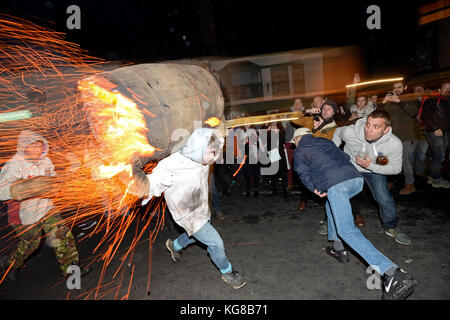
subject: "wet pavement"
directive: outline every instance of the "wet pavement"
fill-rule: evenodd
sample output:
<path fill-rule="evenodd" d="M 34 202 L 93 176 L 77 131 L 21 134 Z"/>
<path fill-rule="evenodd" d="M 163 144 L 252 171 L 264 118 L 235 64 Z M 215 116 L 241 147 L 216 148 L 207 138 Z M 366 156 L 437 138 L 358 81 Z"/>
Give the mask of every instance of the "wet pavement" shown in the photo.
<path fill-rule="evenodd" d="M 169 219 L 157 236 L 150 251 L 148 243 L 148 231 L 137 246 L 131 263 L 125 262 L 123 268 L 113 277 L 122 262 L 120 258 L 126 251 L 134 237 L 136 230 L 136 220 L 130 227 L 119 250 L 105 273 L 102 286 L 98 287 L 102 263 L 94 263 L 92 272 L 81 280 L 81 289 L 67 289 L 66 283 L 60 274 L 53 250 L 43 243 L 40 249 L 27 263 L 16 284 L 0 284 L 0 299 L 14 299 L 28 300 L 40 299 L 65 300 L 100 299 L 107 300 L 127 298 L 131 300 L 325 300 L 380 300 L 382 289 L 369 289 L 367 285 L 376 287 L 376 281 L 367 271 L 367 265 L 352 251 L 350 263 L 342 264 L 327 255 L 323 249 L 329 244 L 327 236 L 317 233 L 324 216 L 324 205 L 318 201 L 309 200 L 307 209 L 303 211 L 298 210 L 298 191 L 291 192 L 288 199 L 279 196 L 269 196 L 267 190 L 263 190 L 257 198 L 242 196 L 243 187 L 235 186 L 230 196 L 221 196 L 225 220 L 218 220 L 214 214 L 211 221 L 224 240 L 227 255 L 233 266 L 247 281 L 247 285 L 237 291 L 225 285 L 202 245 L 194 244 L 183 251 L 180 264 L 174 263 L 165 247 L 165 239 L 178 237 L 179 232 Z M 413 275 L 420 283 L 409 300 L 450 300 L 450 227 L 450 214 L 449 209 L 450 189 L 434 189 L 423 180 L 416 182 L 416 192 L 408 196 L 402 196 L 397 193 L 402 186 L 401 175 L 394 184 L 393 193 L 396 200 L 400 227 L 414 242 L 409 246 L 401 245 L 385 234 L 381 226 L 376 205 L 366 187 L 358 198 L 366 224 L 359 229 L 386 256 Z M 101 238 L 99 234 L 78 244 L 83 261 L 88 261 Z"/>

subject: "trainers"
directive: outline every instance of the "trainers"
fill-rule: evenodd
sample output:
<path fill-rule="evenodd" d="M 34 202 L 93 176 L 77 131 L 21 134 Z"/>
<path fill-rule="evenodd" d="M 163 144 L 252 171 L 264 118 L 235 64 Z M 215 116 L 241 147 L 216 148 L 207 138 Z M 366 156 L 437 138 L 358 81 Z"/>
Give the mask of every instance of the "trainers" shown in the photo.
<path fill-rule="evenodd" d="M 401 232 L 398 228 L 393 229 L 392 227 L 391 229 L 384 230 L 386 234 L 392 237 L 399 243 L 403 245 L 408 245 L 412 244 L 412 240 L 405 234 Z"/>
<path fill-rule="evenodd" d="M 398 267 L 395 271 L 393 276 L 389 277 L 386 276 L 384 281 L 382 300 L 404 300 L 413 293 L 415 288 L 417 285 L 417 281 L 413 278 L 404 270 Z"/>
<path fill-rule="evenodd" d="M 441 178 L 439 181 L 433 180 L 432 183 L 432 187 L 435 188 L 450 188 L 450 182 Z"/>
<path fill-rule="evenodd" d="M 319 228 L 318 233 L 322 235 L 326 235 L 328 234 L 327 223 L 323 223 Z"/>
<path fill-rule="evenodd" d="M 238 289 L 246 285 L 246 282 L 242 280 L 242 277 L 235 271 L 221 275 L 224 282 L 232 287 L 232 288 L 237 289 Z"/>
<path fill-rule="evenodd" d="M 428 184 L 432 184 L 433 182 L 433 178 L 429 176 L 428 175 L 427 182 Z"/>
<path fill-rule="evenodd" d="M 181 256 L 181 252 L 175 250 L 173 246 L 174 245 L 174 241 L 170 239 L 169 238 L 166 242 L 166 247 L 171 254 L 171 256 L 173 261 L 178 263 L 180 260 Z"/>
<path fill-rule="evenodd" d="M 350 262 L 349 254 L 350 253 L 346 250 L 335 251 L 333 247 L 331 246 L 325 248 L 327 249 L 325 250 L 327 254 L 336 259 L 340 262 L 342 263 L 346 263 Z"/>

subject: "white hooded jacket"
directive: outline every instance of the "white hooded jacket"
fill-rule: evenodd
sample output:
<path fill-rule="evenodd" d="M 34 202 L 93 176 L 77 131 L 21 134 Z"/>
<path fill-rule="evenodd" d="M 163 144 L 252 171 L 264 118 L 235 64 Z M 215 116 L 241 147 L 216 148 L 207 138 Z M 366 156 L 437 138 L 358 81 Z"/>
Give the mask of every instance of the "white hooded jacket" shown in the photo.
<path fill-rule="evenodd" d="M 45 138 L 38 134 L 28 130 L 23 130 L 19 136 L 17 147 L 17 153 L 5 164 L 0 173 L 0 201 L 11 200 L 10 186 L 15 182 L 22 179 L 27 179 L 38 176 L 56 176 L 51 159 L 47 156 L 49 148 L 48 143 Z M 20 202 L 19 216 L 20 220 L 23 225 L 30 225 L 35 223 L 41 219 L 46 213 L 54 207 L 51 199 L 31 198 Z M 26 161 L 24 152 L 27 146 L 36 141 L 42 141 L 44 144 L 44 151 L 38 161 Z"/>
<path fill-rule="evenodd" d="M 402 153 L 403 145 L 399 138 L 392 133 L 392 128 L 378 140 L 372 143 L 368 143 L 365 139 L 364 129 L 367 118 L 363 118 L 356 121 L 357 122 L 353 125 L 336 128 L 333 138 L 333 142 L 339 147 L 345 141 L 344 152 L 350 156 L 350 161 L 360 172 L 369 173 L 374 173 L 386 175 L 395 175 L 400 173 L 402 169 Z M 362 148 L 365 143 L 365 148 L 371 161 L 370 166 L 366 169 L 356 163 L 356 155 Z M 376 158 L 381 153 L 388 158 L 388 163 L 385 165 L 380 165 L 376 164 Z"/>
<path fill-rule="evenodd" d="M 209 220 L 211 216 L 208 199 L 208 181 L 209 165 L 202 164 L 202 157 L 214 133 L 214 129 L 200 128 L 193 132 L 184 148 L 160 161 L 157 166 L 153 169 L 151 174 L 147 175 L 149 182 L 149 196 L 141 203 L 144 205 L 154 196 L 159 197 L 163 192 L 169 209 L 176 223 L 185 229 L 189 236 L 196 232 Z M 224 138 L 217 138 L 219 142 L 216 149 L 216 159 L 218 158 L 224 142 Z"/>

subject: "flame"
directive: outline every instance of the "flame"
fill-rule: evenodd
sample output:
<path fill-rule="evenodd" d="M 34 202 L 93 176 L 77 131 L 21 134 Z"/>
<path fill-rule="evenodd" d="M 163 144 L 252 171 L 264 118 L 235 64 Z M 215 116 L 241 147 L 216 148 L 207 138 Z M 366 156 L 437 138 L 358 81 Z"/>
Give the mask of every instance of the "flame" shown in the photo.
<path fill-rule="evenodd" d="M 132 172 L 132 169 L 130 164 L 120 163 L 120 164 L 112 166 L 101 165 L 99 168 L 99 176 L 106 179 L 110 178 L 123 171 Z"/>
<path fill-rule="evenodd" d="M 208 118 L 205 122 L 207 124 L 212 127 L 214 127 L 218 126 L 221 122 L 217 117 L 210 117 L 212 118 Z"/>
<path fill-rule="evenodd" d="M 88 240 L 97 242 L 95 249 L 81 262 L 87 266 L 96 263 L 102 264 L 98 285 L 72 298 L 69 293 L 65 299 L 101 299 L 112 294 L 117 300 L 124 280 L 127 262 L 131 265 L 137 245 L 148 243 L 148 274 L 147 291 L 149 290 L 151 265 L 151 247 L 165 223 L 163 198 L 154 198 L 146 208 L 137 208 L 133 205 L 137 200 L 127 192 L 127 186 L 115 175 L 122 171 L 131 171 L 130 160 L 136 151 L 143 155 L 151 155 L 155 150 L 146 139 L 148 133 L 143 116 L 152 118 L 156 116 L 146 109 L 139 110 L 136 104 L 147 105 L 138 94 L 128 88 L 122 91 L 124 95 L 117 91 L 117 85 L 98 75 L 108 68 L 108 62 L 90 55 L 76 44 L 66 41 L 64 34 L 43 28 L 28 21 L 0 13 L 0 143 L 1 149 L 0 168 L 17 152 L 17 137 L 24 128 L 41 133 L 46 138 L 50 146 L 48 155 L 55 167 L 59 187 L 45 190 L 42 198 L 52 198 L 55 207 L 47 213 L 47 217 L 69 211 L 74 214 L 63 215 L 60 225 L 71 229 L 84 220 L 95 219 L 98 223 L 76 242 Z M 23 225 L 4 234 L 0 255 L 11 250 L 17 243 L 17 238 L 32 226 Z M 103 283 L 111 262 L 116 256 L 120 263 L 111 282 Z M 0 284 L 5 280 L 5 276 L 17 262 L 13 262 L 5 272 L 0 272 Z M 136 227 L 131 242 L 125 236 L 132 226 Z M 146 164 L 145 172 L 151 172 L 156 163 Z M 92 118 L 100 130 L 94 131 L 90 126 Z M 128 293 L 122 298 L 127 300 L 133 278 L 133 273 L 128 286 Z M 92 237 L 101 234 L 100 241 Z M 98 171 L 106 178 L 99 179 Z M 117 249 L 127 246 L 125 252 Z M 78 85 L 80 92 L 74 90 Z M 0 228 L 6 230 L 2 223 Z"/>
<path fill-rule="evenodd" d="M 156 149 L 148 143 L 146 136 L 148 130 L 145 123 L 145 118 L 138 108 L 136 103 L 119 92 L 110 87 L 110 91 L 94 83 L 93 79 L 79 82 L 78 88 L 82 95 L 82 99 L 86 104 L 88 113 L 92 115 L 94 119 L 101 119 L 97 124 L 98 126 L 97 131 L 101 136 L 101 140 L 108 154 L 109 161 L 110 165 L 99 168 L 100 177 L 109 178 L 122 171 L 126 171 L 130 170 L 128 163 L 136 153 L 145 156 L 152 156 Z"/>

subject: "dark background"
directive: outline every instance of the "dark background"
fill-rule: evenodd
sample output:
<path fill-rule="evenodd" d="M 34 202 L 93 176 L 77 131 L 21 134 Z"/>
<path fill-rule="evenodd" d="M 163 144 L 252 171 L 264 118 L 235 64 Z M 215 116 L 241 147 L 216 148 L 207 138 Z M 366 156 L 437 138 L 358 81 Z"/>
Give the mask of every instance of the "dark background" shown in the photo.
<path fill-rule="evenodd" d="M 50 0 L 3 0 L 0 8 L 1 12 L 20 17 L 55 30 L 67 33 L 67 39 L 78 44 L 95 56 L 110 60 L 143 60 L 152 62 L 193 57 L 216 56 L 235 57 L 322 46 L 360 45 L 366 54 L 368 74 L 387 72 L 392 69 L 409 73 L 415 72 L 417 53 L 416 46 L 427 37 L 435 44 L 438 38 L 437 31 L 428 26 L 418 27 L 418 7 L 434 1 L 280 1 L 204 0 L 187 1 L 175 0 L 154 1 L 134 0 L 122 1 Z M 366 26 L 367 6 L 377 4 L 381 10 L 381 30 L 369 30 Z M 67 6 L 77 4 L 81 10 L 81 30 L 70 30 L 65 26 L 69 16 L 66 12 Z"/>

